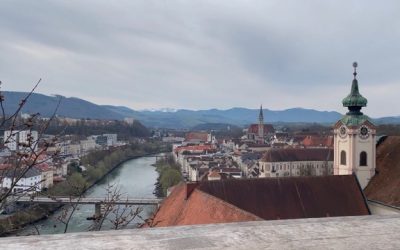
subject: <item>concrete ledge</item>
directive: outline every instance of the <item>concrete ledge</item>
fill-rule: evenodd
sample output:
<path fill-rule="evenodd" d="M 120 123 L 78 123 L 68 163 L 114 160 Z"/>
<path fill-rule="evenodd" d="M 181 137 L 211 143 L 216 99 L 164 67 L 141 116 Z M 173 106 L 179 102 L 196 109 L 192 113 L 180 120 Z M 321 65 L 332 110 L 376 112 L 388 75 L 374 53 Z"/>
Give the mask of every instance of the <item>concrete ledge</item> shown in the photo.
<path fill-rule="evenodd" d="M 289 220 L 246 222 L 238 223 L 186 226 L 97 232 L 75 233 L 51 235 L 0 238 L 1 249 L 59 249 L 155 249 L 223 249 L 227 248 L 234 249 L 353 249 L 400 249 L 400 216 L 396 215 L 382 216 L 339 217 Z"/>

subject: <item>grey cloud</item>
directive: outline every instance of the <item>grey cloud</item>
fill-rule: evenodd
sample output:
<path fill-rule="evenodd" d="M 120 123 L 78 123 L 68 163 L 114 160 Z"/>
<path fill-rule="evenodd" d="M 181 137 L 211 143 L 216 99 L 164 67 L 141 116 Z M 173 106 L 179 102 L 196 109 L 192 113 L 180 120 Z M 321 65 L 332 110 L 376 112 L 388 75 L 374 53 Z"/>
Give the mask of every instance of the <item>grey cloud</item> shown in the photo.
<path fill-rule="evenodd" d="M 134 109 L 167 107 L 203 109 L 210 108 L 227 108 L 235 106 L 255 107 L 262 103 L 268 108 L 281 109 L 296 106 L 343 111 L 339 102 L 349 91 L 352 75 L 351 62 L 358 59 L 361 92 L 373 101 L 369 110 L 372 116 L 400 114 L 394 107 L 400 104 L 390 94 L 400 90 L 400 73 L 397 69 L 400 59 L 397 54 L 400 49 L 400 18 L 397 13 L 400 6 L 397 1 L 375 2 L 371 1 L 151 1 L 3 1 L 0 10 L 0 76 L 9 90 L 27 90 L 38 77 L 45 78 L 38 91 L 85 98 L 102 104 L 127 105 Z M 376 91 L 382 86 L 391 86 L 392 91 Z M 382 110 L 381 105 L 390 107 Z"/>

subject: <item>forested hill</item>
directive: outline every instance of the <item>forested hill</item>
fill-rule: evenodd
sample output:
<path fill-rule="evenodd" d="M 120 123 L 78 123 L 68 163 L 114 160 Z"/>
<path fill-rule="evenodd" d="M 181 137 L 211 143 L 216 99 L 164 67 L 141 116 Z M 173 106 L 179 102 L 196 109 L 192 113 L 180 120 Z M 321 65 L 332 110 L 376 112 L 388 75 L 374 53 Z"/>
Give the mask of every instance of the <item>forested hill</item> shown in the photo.
<path fill-rule="evenodd" d="M 50 96 L 34 93 L 27 102 L 23 110 L 24 113 L 35 113 L 39 112 L 43 117 L 48 117 L 52 115 L 61 97 L 61 104 L 57 112 L 59 116 L 64 117 L 86 119 L 121 120 L 127 117 L 132 117 L 139 121 L 147 127 L 164 128 L 190 128 L 202 124 L 216 124 L 221 123 L 242 126 L 257 122 L 259 109 L 235 108 L 224 110 L 215 109 L 201 110 L 188 110 L 182 109 L 174 111 L 138 111 L 122 106 L 98 105 L 75 97 Z M 319 123 L 332 124 L 342 117 L 341 113 L 331 111 L 320 111 L 311 109 L 297 108 L 276 111 L 264 109 L 264 121 L 267 123 L 276 123 L 280 122 L 293 123 Z M 20 101 L 27 93 L 19 92 L 4 92 L 5 98 L 5 107 L 6 113 L 11 113 L 17 108 Z M 400 124 L 400 117 L 386 117 L 373 120 L 378 124 L 386 123 L 395 124 Z"/>
<path fill-rule="evenodd" d="M 122 119 L 125 117 L 102 106 L 77 98 L 71 97 L 69 98 L 61 96 L 49 96 L 37 93 L 33 93 L 26 103 L 22 111 L 25 113 L 40 113 L 42 117 L 50 117 L 54 112 L 60 99 L 61 99 L 61 103 L 57 111 L 57 115 L 65 117 L 76 118 L 105 119 Z M 4 105 L 6 114 L 9 114 L 13 112 L 17 109 L 20 102 L 28 93 L 22 92 L 9 92 L 7 91 L 3 93 L 5 98 Z"/>
<path fill-rule="evenodd" d="M 116 120 L 109 121 L 105 122 L 95 122 L 88 120 L 80 120 L 76 123 L 67 125 L 55 118 L 50 124 L 50 126 L 46 129 L 46 133 L 51 134 L 71 134 L 85 137 L 90 135 L 113 134 L 118 134 L 118 138 L 121 139 L 127 140 L 133 137 L 147 137 L 151 134 L 149 130 L 138 121 L 134 121 L 133 124 L 128 124 L 122 121 Z"/>

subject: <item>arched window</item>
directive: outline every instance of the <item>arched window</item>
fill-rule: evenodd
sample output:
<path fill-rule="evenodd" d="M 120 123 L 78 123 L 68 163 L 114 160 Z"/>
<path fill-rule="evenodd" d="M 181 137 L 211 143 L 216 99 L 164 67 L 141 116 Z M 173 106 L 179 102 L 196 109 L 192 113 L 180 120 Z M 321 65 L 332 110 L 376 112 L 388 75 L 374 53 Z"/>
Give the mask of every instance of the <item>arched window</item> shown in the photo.
<path fill-rule="evenodd" d="M 343 150 L 342 149 L 340 156 L 340 164 L 342 165 L 346 165 L 346 152 Z"/>
<path fill-rule="evenodd" d="M 364 151 L 360 153 L 360 166 L 367 166 L 367 153 Z"/>

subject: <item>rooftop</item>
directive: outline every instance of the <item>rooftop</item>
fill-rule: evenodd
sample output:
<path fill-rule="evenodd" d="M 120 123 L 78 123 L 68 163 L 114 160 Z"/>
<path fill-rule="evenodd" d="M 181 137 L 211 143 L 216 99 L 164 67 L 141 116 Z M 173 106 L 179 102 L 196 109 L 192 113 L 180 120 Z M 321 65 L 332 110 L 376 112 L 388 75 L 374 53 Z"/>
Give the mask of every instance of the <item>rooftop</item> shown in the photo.
<path fill-rule="evenodd" d="M 282 162 L 303 161 L 333 161 L 333 149 L 325 148 L 275 148 L 267 151 L 263 156 L 261 160 L 263 162 Z"/>
<path fill-rule="evenodd" d="M 299 177 L 264 178 L 250 179 L 230 179 L 218 181 L 206 181 L 195 183 L 179 183 L 173 191 L 163 202 L 149 224 L 155 227 L 236 222 L 246 221 L 290 219 L 366 215 L 370 213 L 363 195 L 355 176 L 351 175 L 343 175 L 339 176 Z"/>
<path fill-rule="evenodd" d="M 369 199 L 376 200 L 384 203 L 389 205 L 400 206 L 400 136 L 389 136 L 377 147 L 376 156 L 376 168 L 377 174 L 373 177 L 368 185 L 365 189 L 365 193 Z"/>
<path fill-rule="evenodd" d="M 259 221 L 223 224 L 169 227 L 163 228 L 154 228 L 127 230 L 78 233 L 70 233 L 66 234 L 1 238 L 0 243 L 3 249 L 41 249 L 45 250 L 84 249 L 192 249 L 305 249 L 400 249 L 400 216 L 391 215 L 389 216 L 365 216 L 321 218 L 271 221 Z"/>

